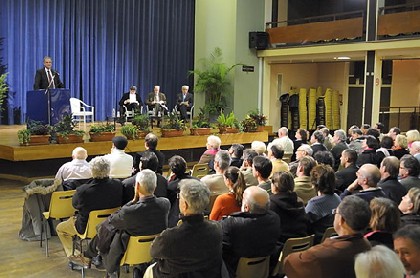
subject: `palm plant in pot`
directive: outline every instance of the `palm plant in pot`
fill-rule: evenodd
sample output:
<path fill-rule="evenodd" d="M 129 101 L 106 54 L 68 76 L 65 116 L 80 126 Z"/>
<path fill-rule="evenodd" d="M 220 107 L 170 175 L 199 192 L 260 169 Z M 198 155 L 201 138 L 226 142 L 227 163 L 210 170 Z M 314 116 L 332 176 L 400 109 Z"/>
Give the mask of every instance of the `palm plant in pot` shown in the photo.
<path fill-rule="evenodd" d="M 192 128 L 191 126 L 190 131 L 191 135 L 210 135 L 211 133 L 210 123 L 207 120 L 203 109 L 201 108 L 200 107 L 200 112 L 196 118 L 195 117 L 192 123 Z"/>
<path fill-rule="evenodd" d="M 161 131 L 162 137 L 171 137 L 182 136 L 184 131 L 186 127 L 183 121 L 179 119 L 179 117 L 176 111 L 173 111 L 164 116 L 165 124 L 161 127 Z"/>
<path fill-rule="evenodd" d="M 73 122 L 72 115 L 70 114 L 64 114 L 62 118 L 58 123 L 54 125 L 53 130 L 57 143 L 61 144 L 66 143 L 82 143 L 83 141 L 83 137 L 85 133 L 84 131 L 75 129 L 75 123 Z"/>
<path fill-rule="evenodd" d="M 235 133 L 239 132 L 239 126 L 240 128 L 239 122 L 233 112 L 231 112 L 226 116 L 223 112 L 218 116 L 217 121 L 217 125 L 221 134 L 226 133 Z"/>
<path fill-rule="evenodd" d="M 106 124 L 99 124 L 93 125 L 91 126 L 89 131 L 90 139 L 91 142 L 104 141 L 111 141 L 112 139 L 115 135 L 115 127 L 108 123 Z"/>
<path fill-rule="evenodd" d="M 28 120 L 26 129 L 19 130 L 17 134 L 18 134 L 18 140 L 21 146 L 22 145 L 40 145 L 49 144 L 51 128 L 48 124 L 44 124 L 40 121 Z"/>
<path fill-rule="evenodd" d="M 150 131 L 150 119 L 148 115 L 146 114 L 136 114 L 132 120 L 132 125 L 134 125 L 137 129 L 137 138 L 144 138 Z"/>

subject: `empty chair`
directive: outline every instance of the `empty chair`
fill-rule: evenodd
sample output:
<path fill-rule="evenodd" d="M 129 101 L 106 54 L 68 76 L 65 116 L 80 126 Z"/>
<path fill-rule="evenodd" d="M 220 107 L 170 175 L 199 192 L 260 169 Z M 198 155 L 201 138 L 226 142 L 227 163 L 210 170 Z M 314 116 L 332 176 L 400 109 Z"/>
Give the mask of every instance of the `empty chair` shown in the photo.
<path fill-rule="evenodd" d="M 83 121 L 84 125 L 84 129 L 86 132 L 86 119 L 89 115 L 91 117 L 91 121 L 93 124 L 94 120 L 94 107 L 89 105 L 88 105 L 82 101 L 76 98 L 70 98 L 70 104 L 72 116 L 74 120 L 79 121 Z"/>
<path fill-rule="evenodd" d="M 48 219 L 61 219 L 68 218 L 74 215 L 75 211 L 74 207 L 72 205 L 72 198 L 76 190 L 70 190 L 68 191 L 58 191 L 52 193 L 49 207 L 49 211 L 43 213 L 44 219 L 45 217 L 44 225 L 42 225 L 41 236 L 41 241 L 40 243 L 42 248 L 43 231 L 45 231 L 46 249 L 46 255 L 48 258 L 48 242 L 47 231 Z"/>
<path fill-rule="evenodd" d="M 283 267 L 285 258 L 291 253 L 303 251 L 309 249 L 313 244 L 314 239 L 314 235 L 310 235 L 310 236 L 298 238 L 290 238 L 286 241 L 280 254 L 278 262 L 271 275 L 275 276 L 278 274 L 282 274 L 283 272 Z"/>
<path fill-rule="evenodd" d="M 195 164 L 193 167 L 191 175 L 194 177 L 200 178 L 208 174 L 210 169 L 208 165 L 209 164 L 204 163 L 202 164 Z"/>
<path fill-rule="evenodd" d="M 267 278 L 269 273 L 269 264 L 270 258 L 268 255 L 267 257 L 263 257 L 249 258 L 241 257 L 238 263 L 237 269 L 236 272 L 236 277 L 239 278 Z"/>

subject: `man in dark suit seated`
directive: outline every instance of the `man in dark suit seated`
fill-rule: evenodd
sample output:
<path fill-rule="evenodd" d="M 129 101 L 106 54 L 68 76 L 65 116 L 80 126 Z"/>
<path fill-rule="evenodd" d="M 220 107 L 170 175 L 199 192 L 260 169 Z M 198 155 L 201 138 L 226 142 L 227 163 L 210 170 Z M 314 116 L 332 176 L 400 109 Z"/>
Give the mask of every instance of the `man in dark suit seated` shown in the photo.
<path fill-rule="evenodd" d="M 148 106 L 149 111 L 152 111 L 154 108 L 154 117 L 157 118 L 157 125 L 160 126 L 161 117 L 162 117 L 165 110 L 167 110 L 166 101 L 166 96 L 164 93 L 160 92 L 160 86 L 156 85 L 155 87 L 154 85 L 154 91 L 149 93 L 148 96 L 146 103 Z"/>
<path fill-rule="evenodd" d="M 356 173 L 358 169 L 355 164 L 355 163 L 357 159 L 357 153 L 355 150 L 349 149 L 345 149 L 347 150 L 343 150 L 340 159 L 340 163 L 342 167 L 344 167 L 345 168 L 340 170 L 335 173 L 336 179 L 336 189 L 337 189 L 341 192 L 343 192 L 357 177 L 356 178 Z"/>
<path fill-rule="evenodd" d="M 191 107 L 193 106 L 193 96 L 192 94 L 188 92 L 189 88 L 189 86 L 185 85 L 183 86 L 182 87 L 182 93 L 178 94 L 177 97 L 177 110 L 180 111 L 181 116 L 181 120 L 185 121 L 188 119 L 187 112 L 187 111 L 191 111 Z"/>
<path fill-rule="evenodd" d="M 36 71 L 35 79 L 33 88 L 35 90 L 53 88 L 64 88 L 64 84 L 60 80 L 58 72 L 52 69 L 52 61 L 51 57 L 45 56 L 43 62 L 44 63 L 44 67 Z"/>
<path fill-rule="evenodd" d="M 140 109 L 143 105 L 143 103 L 141 97 L 137 92 L 137 90 L 136 86 L 131 86 L 129 92 L 124 93 L 122 97 L 119 102 L 120 109 L 120 113 L 121 117 L 124 117 L 126 109 L 128 110 L 126 111 L 133 111 L 136 113 L 140 113 Z"/>

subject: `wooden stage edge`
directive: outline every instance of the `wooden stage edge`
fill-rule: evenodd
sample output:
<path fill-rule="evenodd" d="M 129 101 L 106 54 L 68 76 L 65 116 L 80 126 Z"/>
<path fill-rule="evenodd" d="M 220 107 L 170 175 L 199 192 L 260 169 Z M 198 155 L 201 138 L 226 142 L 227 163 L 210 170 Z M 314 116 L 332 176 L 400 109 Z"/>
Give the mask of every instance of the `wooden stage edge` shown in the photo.
<path fill-rule="evenodd" d="M 70 158 L 72 150 L 76 147 L 81 146 L 87 150 L 89 156 L 93 156 L 106 154 L 110 152 L 111 144 L 110 140 L 105 142 L 86 142 L 78 144 L 54 144 L 34 146 L 20 146 L 0 145 L 0 159 L 11 161 L 31 161 L 62 158 Z M 183 135 L 185 136 L 166 138 L 160 137 L 158 143 L 158 149 L 163 151 L 168 150 L 182 150 L 205 147 L 207 136 L 199 136 Z M 254 141 L 259 141 L 268 142 L 268 132 L 264 131 L 262 132 L 227 134 L 216 134 L 221 138 L 222 146 L 229 146 L 235 143 L 248 144 Z M 144 150 L 144 139 L 130 140 L 125 151 L 131 153 Z"/>

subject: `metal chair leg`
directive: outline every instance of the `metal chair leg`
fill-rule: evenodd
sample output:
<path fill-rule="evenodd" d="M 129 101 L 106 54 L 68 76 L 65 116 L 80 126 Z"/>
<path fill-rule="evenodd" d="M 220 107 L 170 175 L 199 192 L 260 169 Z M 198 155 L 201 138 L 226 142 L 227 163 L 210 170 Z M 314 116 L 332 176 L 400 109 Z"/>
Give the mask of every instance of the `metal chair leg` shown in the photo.
<path fill-rule="evenodd" d="M 45 233 L 46 249 L 46 257 L 50 256 L 49 255 L 49 251 L 48 253 L 49 249 L 48 241 L 47 232 L 47 228 L 48 222 L 47 220 L 43 221 L 45 222 Z M 41 233 L 41 237 L 42 239 L 42 235 Z"/>

